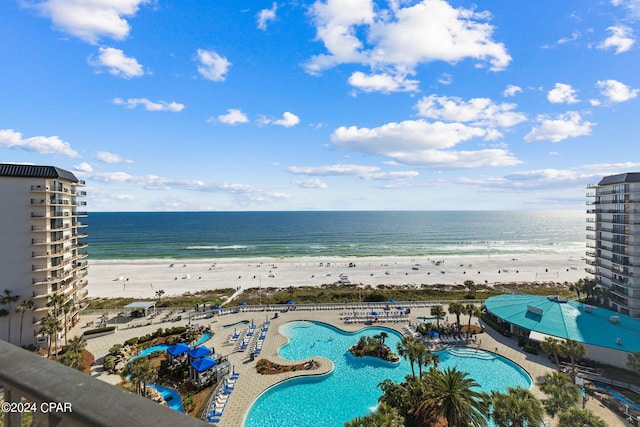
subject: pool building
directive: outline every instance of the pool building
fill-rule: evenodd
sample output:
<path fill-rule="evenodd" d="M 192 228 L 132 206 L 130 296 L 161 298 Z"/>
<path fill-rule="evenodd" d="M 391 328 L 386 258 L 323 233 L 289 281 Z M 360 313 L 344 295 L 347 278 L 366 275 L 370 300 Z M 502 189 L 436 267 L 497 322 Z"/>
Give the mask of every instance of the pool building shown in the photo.
<path fill-rule="evenodd" d="M 528 295 L 509 295 L 494 296 L 485 301 L 486 311 L 500 323 L 507 324 L 511 334 L 528 337 L 535 341 L 543 341 L 548 335 L 560 339 L 571 339 L 582 343 L 587 351 L 587 358 L 598 362 L 625 368 L 629 353 L 640 352 L 640 319 L 635 318 L 602 308 L 558 297 L 551 297 Z"/>

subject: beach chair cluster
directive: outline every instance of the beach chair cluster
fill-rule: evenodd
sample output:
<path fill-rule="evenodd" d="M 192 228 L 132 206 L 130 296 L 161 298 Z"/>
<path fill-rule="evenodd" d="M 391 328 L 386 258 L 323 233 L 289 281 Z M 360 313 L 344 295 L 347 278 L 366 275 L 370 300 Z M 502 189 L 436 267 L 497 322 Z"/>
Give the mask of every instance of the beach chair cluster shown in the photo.
<path fill-rule="evenodd" d="M 252 322 L 249 328 L 246 332 L 241 342 L 240 341 L 239 351 L 246 351 L 253 338 L 256 330 L 256 325 Z"/>
<path fill-rule="evenodd" d="M 206 419 L 209 423 L 218 423 L 223 414 L 223 413 L 231 394 L 235 387 L 236 382 L 239 376 L 239 373 L 233 372 L 225 377 L 217 386 L 212 398 L 209 403 L 208 412 Z"/>
<path fill-rule="evenodd" d="M 256 339 L 255 344 L 252 349 L 250 349 L 255 355 L 259 355 L 261 353 L 267 333 L 269 328 L 270 322 L 269 320 L 266 320 L 264 324 L 260 327 L 260 332 L 259 330 L 257 341 Z"/>
<path fill-rule="evenodd" d="M 394 311 L 396 310 L 387 310 L 378 312 L 374 311 L 361 312 L 355 311 L 341 313 L 340 317 L 346 324 L 359 323 L 386 323 L 409 322 L 409 317 L 404 310 Z"/>
<path fill-rule="evenodd" d="M 423 338 L 422 334 L 416 331 L 411 323 L 408 323 L 410 324 L 404 326 L 403 328 L 405 332 L 405 335 L 411 336 L 411 337 L 422 340 Z"/>
<path fill-rule="evenodd" d="M 244 335 L 246 331 L 240 331 L 234 330 L 233 334 L 229 335 L 225 341 L 223 345 L 236 345 L 239 341 L 243 340 Z"/>

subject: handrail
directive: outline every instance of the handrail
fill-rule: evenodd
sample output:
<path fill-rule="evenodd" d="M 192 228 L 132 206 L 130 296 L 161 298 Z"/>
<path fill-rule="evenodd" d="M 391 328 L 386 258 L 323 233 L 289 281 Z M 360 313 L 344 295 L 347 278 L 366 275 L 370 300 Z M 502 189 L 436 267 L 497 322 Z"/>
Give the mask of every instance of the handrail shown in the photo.
<path fill-rule="evenodd" d="M 34 425 L 49 427 L 60 425 L 75 426 L 99 426 L 172 425 L 200 427 L 208 425 L 199 419 L 185 415 L 75 370 L 32 353 L 0 340 L 0 383 L 5 389 L 5 399 L 9 402 L 18 403 L 23 398 L 36 405 L 33 414 Z M 5 427 L 21 427 L 21 415 L 5 413 Z"/>

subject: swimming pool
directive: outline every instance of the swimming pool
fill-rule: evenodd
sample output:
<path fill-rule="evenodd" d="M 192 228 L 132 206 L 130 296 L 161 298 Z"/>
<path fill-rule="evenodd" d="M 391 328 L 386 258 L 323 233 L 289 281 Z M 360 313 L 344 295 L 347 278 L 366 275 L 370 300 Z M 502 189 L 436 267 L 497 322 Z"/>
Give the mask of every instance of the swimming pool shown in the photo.
<path fill-rule="evenodd" d="M 358 359 L 349 354 L 347 349 L 358 341 L 361 336 L 373 336 L 383 331 L 388 334 L 386 342 L 394 351 L 402 336 L 394 330 L 381 327 L 367 328 L 356 333 L 348 333 L 326 324 L 313 322 L 289 322 L 280 327 L 280 332 L 291 340 L 280 349 L 278 354 L 285 359 L 292 360 L 321 356 L 333 360 L 334 370 L 327 376 L 297 378 L 279 384 L 266 391 L 253 404 L 246 416 L 244 427 L 291 426 L 340 426 L 357 416 L 364 416 L 376 407 L 381 392 L 377 385 L 386 378 L 401 382 L 411 371 L 409 362 L 403 359 L 400 363 L 393 364 L 372 358 Z M 479 350 L 477 354 L 487 358 L 471 357 L 446 351 L 438 353 L 441 360 L 438 367 L 443 368 L 455 366 L 460 370 L 467 372 L 487 391 L 491 390 L 504 391 L 510 386 L 531 387 L 531 378 L 515 364 L 499 356 Z"/>
<path fill-rule="evenodd" d="M 133 362 L 132 361 L 142 357 L 145 357 L 155 352 L 159 352 L 166 351 L 166 349 L 171 346 L 168 344 L 158 344 L 160 345 L 155 345 L 143 350 L 139 353 L 129 359 L 127 363 Z"/>
<path fill-rule="evenodd" d="M 191 345 L 191 347 L 196 347 L 212 338 L 213 335 L 210 333 L 204 333 L 202 337 Z"/>
<path fill-rule="evenodd" d="M 181 398 L 177 391 L 167 387 L 162 386 L 157 384 L 150 383 L 147 385 L 156 389 L 162 396 L 167 404 L 168 407 L 176 411 L 184 412 L 182 407 Z"/>
<path fill-rule="evenodd" d="M 242 326 L 244 326 L 250 323 L 248 320 L 244 320 L 232 324 L 228 324 L 220 327 L 222 328 L 220 329 L 225 329 L 237 327 Z"/>

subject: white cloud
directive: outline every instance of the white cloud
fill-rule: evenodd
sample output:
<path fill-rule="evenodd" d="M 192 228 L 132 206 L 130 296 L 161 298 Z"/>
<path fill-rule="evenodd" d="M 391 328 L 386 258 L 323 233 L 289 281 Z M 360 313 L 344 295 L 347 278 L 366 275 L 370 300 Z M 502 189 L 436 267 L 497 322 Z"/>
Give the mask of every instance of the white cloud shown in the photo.
<path fill-rule="evenodd" d="M 478 137 L 482 137 L 491 139 L 494 135 L 494 131 L 458 123 L 428 122 L 424 120 L 409 120 L 398 123 L 389 123 L 376 128 L 340 127 L 332 133 L 331 140 L 337 148 L 362 152 L 374 155 L 387 157 L 398 163 L 426 167 L 449 168 L 460 168 L 513 165 L 521 163 L 504 148 L 473 151 L 457 151 L 449 150 L 458 144 Z"/>
<path fill-rule="evenodd" d="M 465 101 L 457 97 L 453 97 L 431 95 L 420 99 L 416 105 L 419 116 L 440 120 L 444 120 L 450 122 L 469 122 L 476 126 L 503 127 L 510 127 L 527 120 L 524 114 L 513 111 L 516 107 L 516 104 L 505 103 L 497 104 L 488 98 L 473 98 L 468 101 Z"/>
<path fill-rule="evenodd" d="M 133 161 L 131 160 L 124 159 L 124 158 L 117 154 L 105 151 L 99 151 L 96 155 L 96 159 L 102 162 L 107 163 L 133 163 Z"/>
<path fill-rule="evenodd" d="M 532 129 L 524 138 L 526 142 L 544 141 L 548 141 L 556 143 L 568 138 L 590 135 L 592 128 L 595 124 L 587 121 L 584 121 L 578 112 L 571 111 L 564 114 L 558 115 L 556 119 L 552 119 L 544 115 L 540 115 L 537 120 L 540 125 Z"/>
<path fill-rule="evenodd" d="M 90 65 L 97 67 L 103 67 L 107 69 L 109 73 L 117 77 L 129 79 L 133 77 L 141 77 L 144 73 L 143 66 L 137 62 L 135 58 L 126 56 L 122 50 L 109 47 L 105 48 L 100 46 L 98 57 L 90 57 L 88 61 Z"/>
<path fill-rule="evenodd" d="M 443 73 L 437 80 L 438 83 L 445 85 L 449 85 L 452 83 L 453 79 L 452 75 L 449 73 Z"/>
<path fill-rule="evenodd" d="M 268 23 L 276 19 L 277 4 L 278 3 L 274 2 L 271 9 L 262 9 L 257 15 L 258 29 L 266 31 Z"/>
<path fill-rule="evenodd" d="M 288 128 L 297 125 L 300 121 L 299 117 L 294 114 L 290 112 L 284 112 L 282 119 L 275 120 L 265 117 L 260 118 L 260 123 L 265 125 L 270 124 L 283 126 Z"/>
<path fill-rule="evenodd" d="M 565 103 L 570 104 L 579 102 L 576 96 L 576 92 L 570 85 L 561 83 L 556 83 L 554 89 L 550 90 L 547 95 L 547 99 L 552 103 Z"/>
<path fill-rule="evenodd" d="M 631 49 L 635 42 L 635 38 L 633 36 L 633 31 L 631 28 L 624 25 L 617 26 L 612 26 L 606 29 L 612 34 L 599 44 L 596 48 L 603 50 L 611 48 L 615 48 L 615 53 L 618 54 L 625 52 Z"/>
<path fill-rule="evenodd" d="M 210 119 L 209 122 L 217 121 L 225 124 L 234 125 L 240 123 L 246 123 L 250 120 L 248 118 L 241 110 L 232 108 L 227 110 L 227 114 L 218 116 L 214 119 Z"/>
<path fill-rule="evenodd" d="M 494 27 L 486 22 L 491 16 L 486 12 L 476 12 L 472 9 L 454 8 L 443 0 L 423 0 L 417 4 L 401 7 L 405 2 L 390 2 L 391 8 L 385 9 L 374 5 L 372 0 L 317 0 L 312 6 L 310 11 L 317 33 L 317 39 L 323 42 L 327 52 L 312 57 L 305 65 L 306 71 L 312 74 L 318 74 L 324 70 L 340 64 L 353 63 L 371 67 L 374 75 L 388 74 L 403 81 L 403 76 L 414 74 L 415 68 L 420 64 L 436 61 L 445 61 L 453 64 L 466 59 L 474 59 L 480 67 L 487 62 L 492 71 L 504 70 L 511 60 L 504 45 L 492 40 Z"/>
<path fill-rule="evenodd" d="M 323 189 L 328 187 L 326 183 L 319 179 L 307 179 L 305 180 L 294 180 L 293 183 L 301 188 L 310 189 Z"/>
<path fill-rule="evenodd" d="M 634 20 L 640 19 L 640 0 L 612 0 L 611 3 L 615 6 L 622 6 L 629 10 L 629 19 Z"/>
<path fill-rule="evenodd" d="M 64 32 L 72 35 L 90 43 L 95 44 L 102 36 L 117 40 L 124 40 L 130 32 L 130 26 L 125 18 L 133 17 L 141 5 L 147 4 L 151 0 L 92 0 L 88 1 L 78 0 L 46 0 L 35 3 L 21 3 L 35 9 L 45 16 L 50 18 L 55 27 Z"/>
<path fill-rule="evenodd" d="M 93 168 L 90 164 L 86 162 L 83 162 L 79 164 L 74 166 L 74 171 L 81 173 L 91 173 L 93 172 Z"/>
<path fill-rule="evenodd" d="M 232 63 L 227 60 L 227 58 L 221 56 L 213 50 L 198 49 L 197 53 L 199 64 L 197 71 L 205 78 L 212 81 L 224 81 L 227 73 Z"/>
<path fill-rule="evenodd" d="M 509 84 L 506 88 L 503 93 L 503 96 L 507 97 L 511 97 L 516 95 L 518 93 L 522 92 L 523 90 L 522 88 L 516 85 Z"/>
<path fill-rule="evenodd" d="M 133 109 L 140 105 L 144 106 L 147 111 L 160 111 L 179 112 L 186 108 L 184 104 L 174 102 L 158 101 L 151 101 L 146 98 L 130 98 L 126 100 L 126 101 L 120 98 L 114 98 L 113 103 L 117 105 L 122 105 L 129 109 Z"/>
<path fill-rule="evenodd" d="M 407 79 L 406 76 L 396 74 L 392 75 L 387 73 L 375 74 L 370 74 L 368 75 L 360 71 L 356 71 L 348 79 L 349 84 L 365 92 L 380 92 L 384 93 L 417 91 L 419 81 Z"/>
<path fill-rule="evenodd" d="M 19 148 L 24 150 L 41 154 L 60 154 L 71 158 L 80 157 L 79 153 L 73 149 L 69 143 L 62 140 L 57 136 L 36 136 L 27 138 L 23 138 L 23 134 L 12 129 L 0 129 L 0 147 L 15 148 Z"/>
<path fill-rule="evenodd" d="M 302 167 L 304 166 L 291 166 L 286 168 L 287 171 L 296 174 L 312 176 L 352 176 L 367 180 L 403 180 L 413 178 L 420 174 L 415 171 L 399 171 L 383 172 L 379 167 L 373 166 L 356 165 L 350 164 L 337 164 L 335 165 Z"/>
<path fill-rule="evenodd" d="M 618 81 L 614 80 L 605 80 L 603 81 L 597 81 L 596 87 L 601 88 L 601 94 L 608 98 L 609 101 L 617 103 L 624 102 L 634 98 L 638 95 L 639 91 L 638 89 L 632 89 L 624 84 Z"/>

